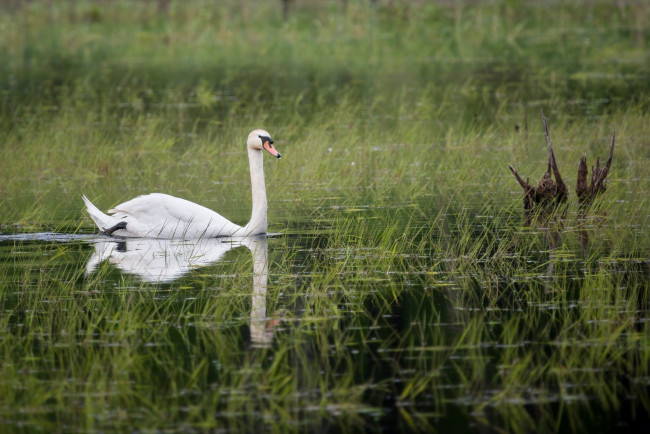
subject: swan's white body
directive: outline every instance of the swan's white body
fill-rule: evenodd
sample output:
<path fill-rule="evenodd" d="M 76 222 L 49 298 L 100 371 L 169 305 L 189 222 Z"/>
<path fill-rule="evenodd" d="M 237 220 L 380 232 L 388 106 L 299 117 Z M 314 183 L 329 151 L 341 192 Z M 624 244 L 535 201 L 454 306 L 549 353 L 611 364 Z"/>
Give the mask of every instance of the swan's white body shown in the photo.
<path fill-rule="evenodd" d="M 100 230 L 110 235 L 124 237 L 177 239 L 195 239 L 208 237 L 243 236 L 267 233 L 267 202 L 264 178 L 262 149 L 279 158 L 282 156 L 274 148 L 269 133 L 263 130 L 254 130 L 249 134 L 247 143 L 250 168 L 253 206 L 250 222 L 244 226 L 237 225 L 214 211 L 190 201 L 165 194 L 157 193 L 140 196 L 123 203 L 108 211 L 111 215 L 105 214 L 96 207 L 84 196 L 83 197 L 88 212 Z"/>

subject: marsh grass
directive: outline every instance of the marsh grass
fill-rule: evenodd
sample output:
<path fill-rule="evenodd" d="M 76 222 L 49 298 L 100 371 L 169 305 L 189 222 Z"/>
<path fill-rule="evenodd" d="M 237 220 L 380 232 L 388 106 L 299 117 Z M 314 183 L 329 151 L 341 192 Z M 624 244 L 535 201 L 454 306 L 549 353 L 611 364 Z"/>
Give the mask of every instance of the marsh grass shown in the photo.
<path fill-rule="evenodd" d="M 250 217 L 250 188 L 243 139 L 252 127 L 267 127 L 285 158 L 265 162 L 270 222 L 269 283 L 265 298 L 267 330 L 274 337 L 270 347 L 251 344 L 253 260 L 245 248 L 232 249 L 217 263 L 193 270 L 171 283 L 151 284 L 103 262 L 93 274 L 85 274 L 93 240 L 60 242 L 0 238 L 0 423 L 12 429 L 61 431 L 144 430 L 308 431 L 313 430 L 474 430 L 477 424 L 506 432 L 607 430 L 623 419 L 631 428 L 647 422 L 650 345 L 648 341 L 649 148 L 647 44 L 650 8 L 640 3 L 566 2 L 549 8 L 542 2 L 490 2 L 475 4 L 380 2 L 376 8 L 352 1 L 344 12 L 338 2 L 297 2 L 286 23 L 273 2 L 171 2 L 166 10 L 153 2 L 30 2 L 0 13 L 0 92 L 0 234 L 47 232 L 87 235 L 96 230 L 83 211 L 80 196 L 86 193 L 102 210 L 143 192 L 164 191 L 212 207 L 239 224 Z M 520 189 L 508 170 L 510 162 L 535 181 L 545 170 L 546 149 L 539 116 L 540 107 L 547 113 L 560 170 L 572 191 L 580 155 L 586 151 L 589 165 L 606 155 L 612 128 L 618 138 L 607 191 L 584 217 L 571 190 L 567 214 L 523 220 Z"/>

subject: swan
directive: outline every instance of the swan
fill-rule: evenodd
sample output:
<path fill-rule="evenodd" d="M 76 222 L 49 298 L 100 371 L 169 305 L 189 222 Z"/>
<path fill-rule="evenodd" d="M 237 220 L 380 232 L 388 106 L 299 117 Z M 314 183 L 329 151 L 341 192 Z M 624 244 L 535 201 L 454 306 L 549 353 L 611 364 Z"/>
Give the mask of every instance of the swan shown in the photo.
<path fill-rule="evenodd" d="M 195 239 L 207 237 L 247 236 L 267 233 L 267 201 L 264 177 L 262 149 L 279 159 L 282 155 L 275 149 L 270 135 L 266 130 L 257 129 L 248 134 L 247 147 L 249 160 L 252 192 L 252 212 L 250 221 L 243 227 L 234 223 L 212 210 L 187 200 L 162 193 L 154 193 L 140 196 L 123 203 L 108 211 L 112 215 L 108 215 L 99 210 L 86 196 L 82 196 L 88 213 L 103 234 L 111 236 L 124 237 L 172 239 Z"/>

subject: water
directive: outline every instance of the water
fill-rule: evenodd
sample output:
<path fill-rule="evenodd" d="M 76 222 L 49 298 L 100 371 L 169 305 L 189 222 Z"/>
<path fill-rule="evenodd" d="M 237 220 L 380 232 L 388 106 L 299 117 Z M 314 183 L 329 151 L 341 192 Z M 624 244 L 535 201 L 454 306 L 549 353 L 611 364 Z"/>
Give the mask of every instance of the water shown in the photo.
<path fill-rule="evenodd" d="M 647 259 L 602 258 L 598 248 L 585 251 L 576 230 L 562 225 L 563 242 L 553 247 L 544 227 L 518 229 L 519 236 L 539 239 L 539 245 L 522 253 L 514 251 L 501 262 L 489 257 L 469 262 L 439 251 L 440 236 L 421 240 L 426 246 L 393 252 L 383 243 L 361 238 L 341 243 L 335 230 L 305 220 L 294 229 L 266 237 L 205 241 L 119 240 L 89 234 L 41 233 L 3 234 L 0 238 L 0 258 L 4 275 L 1 325 L 3 341 L 1 389 L 25 404 L 19 413 L 6 403 L 0 410 L 2 423 L 11 429 L 33 429 L 58 426 L 67 429 L 147 428 L 197 430 L 206 425 L 226 431 L 294 429 L 449 430 L 465 432 L 502 429 L 512 432 L 543 430 L 633 430 L 648 422 L 647 324 L 650 312 L 646 295 L 650 268 Z M 374 211 L 355 206 L 330 217 L 333 224 L 340 224 L 340 215 L 362 213 L 370 222 Z M 468 219 L 476 225 L 500 217 L 477 214 Z M 462 226 L 450 224 L 450 233 L 462 232 Z M 505 268 L 508 263 L 524 264 L 515 271 Z M 423 220 L 410 223 L 423 228 L 431 223 Z M 504 228 L 496 236 L 509 237 L 513 234 Z"/>

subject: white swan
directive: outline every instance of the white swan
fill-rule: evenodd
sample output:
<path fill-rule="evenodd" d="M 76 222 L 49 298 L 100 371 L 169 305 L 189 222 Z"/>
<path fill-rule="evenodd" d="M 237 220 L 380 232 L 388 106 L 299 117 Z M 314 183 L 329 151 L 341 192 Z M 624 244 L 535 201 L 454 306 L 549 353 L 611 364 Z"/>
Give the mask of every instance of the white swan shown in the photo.
<path fill-rule="evenodd" d="M 108 211 L 111 215 L 104 214 L 84 196 L 83 197 L 88 212 L 103 234 L 124 237 L 176 239 L 196 239 L 206 237 L 243 236 L 267 233 L 267 202 L 264 178 L 262 149 L 264 149 L 277 158 L 282 158 L 274 147 L 269 133 L 258 128 L 249 134 L 247 142 L 252 189 L 252 214 L 249 223 L 242 227 L 230 221 L 216 212 L 195 203 L 169 195 L 157 193 L 140 196 L 123 203 Z"/>

